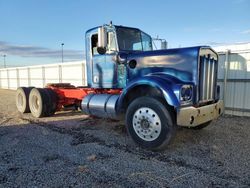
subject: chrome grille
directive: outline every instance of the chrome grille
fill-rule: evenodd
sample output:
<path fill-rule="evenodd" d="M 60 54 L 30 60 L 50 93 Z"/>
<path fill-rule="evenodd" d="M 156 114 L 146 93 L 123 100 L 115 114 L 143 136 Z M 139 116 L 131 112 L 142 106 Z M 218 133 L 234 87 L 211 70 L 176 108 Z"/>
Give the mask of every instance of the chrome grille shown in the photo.
<path fill-rule="evenodd" d="M 216 75 L 217 69 L 216 71 L 217 60 L 212 57 L 209 55 L 203 55 L 201 56 L 200 57 L 200 73 L 199 80 L 200 78 L 199 87 L 199 101 L 201 102 L 205 102 L 214 100 L 215 96 L 215 92 L 216 84 L 215 86 L 216 80 Z"/>

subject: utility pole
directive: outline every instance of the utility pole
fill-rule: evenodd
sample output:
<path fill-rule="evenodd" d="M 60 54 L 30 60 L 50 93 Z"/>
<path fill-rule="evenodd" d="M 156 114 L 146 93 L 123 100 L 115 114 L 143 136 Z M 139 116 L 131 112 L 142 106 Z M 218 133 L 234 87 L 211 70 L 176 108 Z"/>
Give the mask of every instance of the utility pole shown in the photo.
<path fill-rule="evenodd" d="M 4 68 L 6 68 L 6 54 L 3 55 L 4 61 Z"/>
<path fill-rule="evenodd" d="M 61 43 L 62 49 L 62 64 L 64 61 L 63 57 L 64 59 L 63 54 L 63 49 L 64 43 Z"/>

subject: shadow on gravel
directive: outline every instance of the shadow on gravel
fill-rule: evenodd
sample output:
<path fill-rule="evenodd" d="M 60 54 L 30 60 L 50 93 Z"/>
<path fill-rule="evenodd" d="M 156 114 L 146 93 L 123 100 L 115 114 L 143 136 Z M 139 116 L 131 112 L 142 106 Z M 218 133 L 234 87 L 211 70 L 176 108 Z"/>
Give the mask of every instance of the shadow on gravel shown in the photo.
<path fill-rule="evenodd" d="M 82 114 L 82 112 L 81 111 L 73 110 L 63 110 L 65 111 L 60 111 L 55 114 L 52 116 L 51 117 L 51 118 L 56 117 L 63 117 L 74 116 L 78 116 Z"/>
<path fill-rule="evenodd" d="M 243 143 L 235 137 L 238 133 L 244 137 L 243 132 L 230 131 L 235 125 L 226 125 L 233 122 L 230 118 L 219 121 L 209 127 L 199 131 L 195 130 L 183 129 L 178 130 L 175 137 L 172 142 L 166 150 L 161 152 L 154 152 L 146 150 L 134 144 L 127 133 L 123 122 L 89 117 L 84 119 L 77 116 L 72 116 L 73 112 L 67 114 L 73 118 L 69 120 L 53 120 L 53 118 L 67 115 L 62 112 L 50 118 L 42 119 L 36 119 L 25 116 L 20 118 L 27 124 L 19 125 L 0 126 L 0 186 L 11 186 L 15 185 L 20 186 L 78 186 L 76 185 L 115 186 L 119 185 L 126 186 L 135 186 L 166 187 L 171 185 L 182 186 L 204 186 L 209 187 L 246 186 L 250 186 L 249 169 L 248 157 L 250 153 L 248 147 L 249 138 L 246 142 L 244 146 L 235 148 L 233 145 Z M 241 156 L 245 153 L 244 157 Z"/>

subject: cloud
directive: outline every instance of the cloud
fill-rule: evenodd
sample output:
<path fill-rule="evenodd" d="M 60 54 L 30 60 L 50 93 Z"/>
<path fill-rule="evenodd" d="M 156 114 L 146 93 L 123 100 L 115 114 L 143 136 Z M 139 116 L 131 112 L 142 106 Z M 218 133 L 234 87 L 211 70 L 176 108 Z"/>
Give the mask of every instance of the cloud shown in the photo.
<path fill-rule="evenodd" d="M 48 48 L 36 46 L 19 45 L 15 45 L 2 41 L 0 41 L 0 54 L 14 55 L 15 56 L 25 57 L 29 58 L 30 57 L 35 58 L 33 57 L 44 58 L 60 58 L 62 54 L 62 51 L 60 50 L 56 50 Z M 76 60 L 80 60 L 84 58 L 84 54 L 83 51 L 79 50 L 64 50 L 64 57 L 65 59 Z"/>
<path fill-rule="evenodd" d="M 250 29 L 246 30 L 241 32 L 243 34 L 250 34 Z"/>

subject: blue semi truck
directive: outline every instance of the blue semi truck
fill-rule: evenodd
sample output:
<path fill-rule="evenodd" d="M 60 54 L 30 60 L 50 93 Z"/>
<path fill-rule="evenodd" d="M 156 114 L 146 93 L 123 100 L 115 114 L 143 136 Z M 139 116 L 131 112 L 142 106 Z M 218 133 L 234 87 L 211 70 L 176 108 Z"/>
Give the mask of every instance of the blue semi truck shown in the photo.
<path fill-rule="evenodd" d="M 75 87 L 69 84 L 50 84 L 45 88 L 26 88 L 22 87 L 17 90 L 16 101 L 17 107 L 20 112 L 31 112 L 36 117 L 50 116 L 65 105 L 72 104 L 79 106 L 85 114 L 106 118 L 122 119 L 125 120 L 127 129 L 129 134 L 135 142 L 145 148 L 156 150 L 164 149 L 168 144 L 174 135 L 177 126 L 181 126 L 196 129 L 204 128 L 221 115 L 223 111 L 223 102 L 219 99 L 220 93 L 220 89 L 217 83 L 218 55 L 214 50 L 207 46 L 201 46 L 185 48 L 153 50 L 152 43 L 152 37 L 139 29 L 109 24 L 90 29 L 86 33 L 86 54 L 87 76 L 87 87 Z"/>

